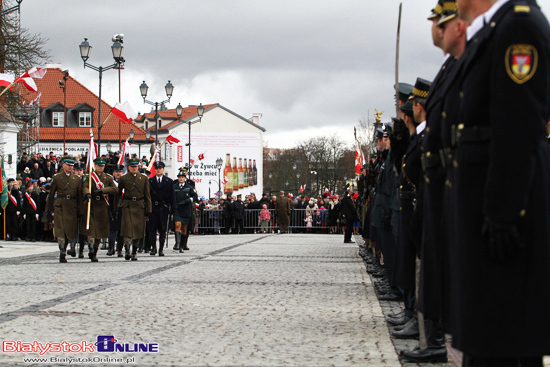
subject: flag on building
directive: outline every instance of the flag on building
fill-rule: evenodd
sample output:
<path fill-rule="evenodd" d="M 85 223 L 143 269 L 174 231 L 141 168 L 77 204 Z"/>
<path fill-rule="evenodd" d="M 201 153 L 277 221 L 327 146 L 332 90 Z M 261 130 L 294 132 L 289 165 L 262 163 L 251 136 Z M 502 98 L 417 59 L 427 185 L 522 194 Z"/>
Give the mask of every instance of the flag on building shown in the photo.
<path fill-rule="evenodd" d="M 0 186 L 1 190 L 0 199 L 0 204 L 3 209 L 5 209 L 8 203 L 8 188 L 7 179 L 4 167 L 4 158 L 2 155 L 1 159 L 1 163 L 0 167 L 1 173 L 1 181 Z"/>
<path fill-rule="evenodd" d="M 116 103 L 114 107 L 112 108 L 111 113 L 117 117 L 122 123 L 131 123 L 138 115 L 134 111 L 130 105 L 128 101 L 127 101 L 123 104 Z"/>
<path fill-rule="evenodd" d="M 359 142 L 357 139 L 355 139 L 356 143 L 355 162 L 355 173 L 357 176 L 360 175 L 360 171 L 364 164 L 366 164 L 366 161 Z"/>
<path fill-rule="evenodd" d="M 175 143 L 179 143 L 181 141 L 175 137 L 171 135 L 170 135 L 166 138 L 166 142 L 167 142 L 171 145 Z"/>

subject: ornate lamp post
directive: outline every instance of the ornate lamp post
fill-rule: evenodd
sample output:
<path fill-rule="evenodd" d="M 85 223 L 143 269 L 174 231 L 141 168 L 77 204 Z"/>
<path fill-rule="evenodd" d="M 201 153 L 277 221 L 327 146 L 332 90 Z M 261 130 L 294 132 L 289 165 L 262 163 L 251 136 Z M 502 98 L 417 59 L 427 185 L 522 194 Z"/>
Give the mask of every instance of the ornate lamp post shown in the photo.
<path fill-rule="evenodd" d="M 219 172 L 218 177 L 218 191 L 220 198 L 221 196 L 221 169 L 223 162 L 223 161 L 221 157 L 216 160 L 216 165 L 218 169 Z"/>
<path fill-rule="evenodd" d="M 165 86 L 165 91 L 168 99 L 158 102 L 154 102 L 146 100 L 147 94 L 149 88 L 144 80 L 140 87 L 140 92 L 145 104 L 146 103 L 155 106 L 155 145 L 158 145 L 158 121 L 159 117 L 158 110 L 159 105 L 164 104 L 169 102 L 172 96 L 174 87 L 169 80 Z"/>
<path fill-rule="evenodd" d="M 113 38 L 113 44 L 111 47 L 113 56 L 115 63 L 105 67 L 100 66 L 98 67 L 87 63 L 91 48 L 92 48 L 85 37 L 84 41 L 79 45 L 81 57 L 84 63 L 84 68 L 88 67 L 95 71 L 99 72 L 99 91 L 98 120 L 97 124 L 98 130 L 98 136 L 97 140 L 98 150 L 98 155 L 101 155 L 100 147 L 101 141 L 101 109 L 102 101 L 101 97 L 102 87 L 102 75 L 104 71 L 115 69 L 119 69 L 123 67 L 124 59 L 122 56 L 123 45 L 122 47 L 123 39 L 123 35 L 118 35 Z"/>

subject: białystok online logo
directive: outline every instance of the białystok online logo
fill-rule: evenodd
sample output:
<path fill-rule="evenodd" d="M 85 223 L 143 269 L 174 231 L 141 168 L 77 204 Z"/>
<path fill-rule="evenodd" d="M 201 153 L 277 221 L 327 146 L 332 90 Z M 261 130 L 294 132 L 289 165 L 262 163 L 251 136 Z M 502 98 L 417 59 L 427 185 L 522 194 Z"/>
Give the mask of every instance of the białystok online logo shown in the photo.
<path fill-rule="evenodd" d="M 159 343 L 119 343 L 117 339 L 112 335 L 98 335 L 96 343 L 84 341 L 72 343 L 65 341 L 57 343 L 43 343 L 36 341 L 30 342 L 26 342 L 10 340 L 4 340 L 2 343 L 2 353 L 37 353 L 40 355 L 47 353 L 91 353 L 95 352 L 106 353 L 159 353 Z"/>

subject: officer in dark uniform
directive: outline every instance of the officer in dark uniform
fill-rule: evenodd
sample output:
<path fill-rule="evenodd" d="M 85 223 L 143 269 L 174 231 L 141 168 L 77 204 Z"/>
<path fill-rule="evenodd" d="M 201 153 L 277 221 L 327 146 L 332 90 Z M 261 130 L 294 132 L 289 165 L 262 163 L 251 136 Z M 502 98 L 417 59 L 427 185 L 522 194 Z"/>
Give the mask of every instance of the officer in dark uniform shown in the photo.
<path fill-rule="evenodd" d="M 76 252 L 75 247 L 78 235 L 78 211 L 82 196 L 82 184 L 81 179 L 72 172 L 74 161 L 71 157 L 67 156 L 62 159 L 62 170 L 54 176 L 46 203 L 46 212 L 54 211 L 54 229 L 57 239 L 60 251 L 60 263 L 67 263 L 66 256 L 67 253 L 74 257 L 76 256 Z M 66 251 L 68 242 L 70 245 L 70 250 Z"/>
<path fill-rule="evenodd" d="M 109 207 L 109 226 L 110 230 L 109 235 L 109 243 L 107 256 L 113 256 L 115 253 L 115 242 L 116 244 L 117 257 L 123 257 L 122 251 L 123 243 L 123 238 L 119 235 L 120 229 L 120 223 L 121 219 L 119 203 L 120 201 L 120 197 L 118 191 L 114 194 L 109 195 L 110 206 Z M 123 165 L 114 164 L 111 168 L 113 178 L 113 182 L 118 189 L 119 178 L 121 178 L 124 167 Z"/>
<path fill-rule="evenodd" d="M 32 242 L 36 242 L 37 228 L 37 223 L 39 219 L 39 196 L 37 192 L 33 189 L 33 182 L 28 182 L 26 188 L 26 190 L 23 196 L 22 209 L 23 217 L 25 221 L 26 225 L 26 237 Z"/>
<path fill-rule="evenodd" d="M 78 215 L 79 221 L 78 219 L 79 224 L 78 247 L 78 258 L 84 258 L 84 249 L 87 244 L 87 236 L 83 233 L 86 225 L 85 220 L 85 216 L 80 211 Z M 84 175 L 85 163 L 79 162 L 77 161 L 73 166 L 73 170 L 74 174 L 80 178 L 82 183 L 84 183 Z"/>
<path fill-rule="evenodd" d="M 346 219 L 346 227 L 344 235 L 344 243 L 355 243 L 351 238 L 353 230 L 353 222 L 360 220 L 357 213 L 357 209 L 350 195 L 349 189 L 349 185 L 350 184 L 346 185 L 344 196 L 342 200 L 342 217 Z"/>
<path fill-rule="evenodd" d="M 195 210 L 194 203 L 198 202 L 198 196 L 194 189 L 194 181 L 186 179 L 187 173 L 187 169 L 182 167 L 179 170 L 177 177 L 178 181 L 174 183 L 175 199 L 177 206 L 174 215 L 176 246 L 173 248 L 181 253 L 185 250 L 189 250 L 187 243 L 194 210 Z"/>
<path fill-rule="evenodd" d="M 150 241 L 152 248 L 150 255 L 154 256 L 157 252 L 156 247 L 156 243 L 157 229 L 159 234 L 159 256 L 164 256 L 163 250 L 166 238 L 166 233 L 168 230 L 168 221 L 170 216 L 176 208 L 174 185 L 173 180 L 164 175 L 165 162 L 156 161 L 154 165 L 156 172 L 155 177 L 149 178 L 149 183 L 152 205 L 152 212 L 148 222 Z"/>
<path fill-rule="evenodd" d="M 150 195 L 149 182 L 146 176 L 138 172 L 140 161 L 133 158 L 128 161 L 128 173 L 122 176 L 119 182 L 118 188 L 121 199 L 121 228 L 120 235 L 124 237 L 125 259 L 128 260 L 137 261 L 137 252 L 140 239 L 144 238 L 145 234 L 146 223 L 151 213 L 151 199 Z M 132 252 L 130 256 L 130 245 L 132 248 Z"/>
<path fill-rule="evenodd" d="M 236 199 L 231 205 L 232 215 L 234 219 L 234 234 L 240 234 L 244 233 L 243 225 L 244 217 L 244 204 L 241 199 L 241 194 L 238 194 Z"/>
<path fill-rule="evenodd" d="M 7 182 L 8 182 L 8 202 L 5 210 L 6 232 L 6 237 L 11 241 L 17 240 L 18 226 L 19 217 L 21 209 L 20 192 L 14 186 L 16 182 L 14 178 L 10 178 Z"/>
<path fill-rule="evenodd" d="M 454 347 L 463 351 L 464 366 L 542 366 L 542 356 L 550 354 L 550 316 L 546 310 L 550 301 L 550 225 L 550 193 L 547 186 L 550 181 L 550 148 L 545 140 L 546 124 L 550 114 L 550 28 L 546 19 L 534 1 L 480 1 L 476 4 L 458 0 L 458 13 L 469 25 L 466 49 L 453 69 L 452 82 L 456 89 L 449 87 L 448 93 L 456 92 L 449 101 L 449 111 L 455 109 L 459 112 L 448 122 L 453 124 L 451 140 L 457 146 L 451 157 L 454 172 L 450 183 L 452 198 L 450 210 L 455 210 L 454 231 L 455 241 L 451 243 L 450 301 L 453 320 L 450 324 Z"/>

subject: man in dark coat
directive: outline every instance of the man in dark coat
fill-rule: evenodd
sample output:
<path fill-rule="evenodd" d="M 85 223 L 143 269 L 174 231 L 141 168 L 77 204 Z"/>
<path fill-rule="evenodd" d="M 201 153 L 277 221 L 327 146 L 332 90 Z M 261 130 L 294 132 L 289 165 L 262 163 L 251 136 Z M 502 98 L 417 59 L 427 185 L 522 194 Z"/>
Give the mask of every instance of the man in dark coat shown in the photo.
<path fill-rule="evenodd" d="M 287 233 L 288 231 L 289 217 L 291 209 L 290 208 L 290 203 L 287 197 L 285 197 L 284 193 L 285 192 L 281 190 L 277 199 L 275 203 L 275 210 L 277 217 L 277 222 L 279 227 L 280 233 Z"/>
<path fill-rule="evenodd" d="M 152 211 L 148 224 L 149 228 L 150 242 L 153 246 L 149 255 L 153 256 L 157 253 L 156 244 L 157 230 L 159 235 L 159 248 L 158 252 L 159 256 L 164 256 L 163 250 L 165 243 L 169 217 L 172 214 L 176 207 L 174 184 L 172 179 L 164 175 L 164 170 L 165 166 L 164 162 L 156 161 L 154 165 L 156 172 L 155 177 L 149 178 L 149 184 L 151 195 L 152 207 Z"/>
<path fill-rule="evenodd" d="M 545 140 L 547 123 L 550 111 L 550 26 L 534 1 L 519 2 L 514 0 L 497 2 L 486 0 L 475 2 L 458 0 L 458 13 L 468 24 L 468 42 L 464 52 L 453 69 L 452 82 L 448 89 L 445 108 L 448 117 L 453 110 L 458 111 L 449 123 L 456 124 L 450 140 L 457 146 L 451 157 L 454 172 L 449 183 L 452 197 L 450 210 L 456 213 L 450 253 L 450 300 L 452 320 L 449 325 L 454 347 L 463 351 L 464 366 L 529 366 L 542 365 L 542 356 L 550 354 L 550 314 L 534 310 L 545 310 L 550 302 L 550 225 L 550 193 L 547 186 L 550 181 L 550 148 Z"/>
<path fill-rule="evenodd" d="M 39 219 L 39 196 L 33 188 L 33 185 L 30 181 L 26 186 L 26 190 L 23 196 L 22 211 L 21 211 L 26 224 L 26 238 L 32 242 L 36 242 L 36 235 L 37 223 Z"/>
<path fill-rule="evenodd" d="M 174 215 L 175 233 L 176 243 L 174 249 L 182 253 L 186 250 L 189 250 L 188 243 L 189 232 L 191 231 L 192 220 L 195 209 L 195 203 L 199 200 L 194 188 L 195 188 L 195 184 L 193 180 L 187 178 L 187 169 L 182 167 L 179 170 L 177 177 L 178 181 L 174 183 L 175 199 L 177 206 Z"/>
<path fill-rule="evenodd" d="M 109 195 L 109 200 L 110 204 L 109 209 L 109 242 L 107 256 L 113 256 L 115 253 L 115 242 L 116 246 L 117 257 L 123 257 L 122 251 L 123 245 L 123 239 L 120 235 L 120 225 L 121 219 L 119 203 L 120 203 L 120 197 L 118 191 L 114 194 Z M 114 164 L 111 169 L 112 170 L 113 182 L 117 188 L 124 168 L 123 165 Z"/>
<path fill-rule="evenodd" d="M 73 257 L 77 256 L 75 248 L 78 235 L 78 209 L 81 204 L 82 194 L 82 183 L 80 178 L 72 172 L 74 163 L 74 158 L 67 156 L 62 159 L 62 171 L 55 175 L 52 181 L 50 191 L 46 203 L 46 211 L 51 212 L 53 208 L 54 220 L 54 230 L 58 243 L 60 251 L 60 263 L 67 263 L 66 256 L 67 253 Z M 70 250 L 66 251 L 68 242 L 70 245 Z"/>
<path fill-rule="evenodd" d="M 344 243 L 355 243 L 351 238 L 353 230 L 353 222 L 360 220 L 358 216 L 356 207 L 351 197 L 349 190 L 349 186 L 346 186 L 346 190 L 343 197 L 341 205 L 342 217 L 346 219 L 346 229 L 344 235 Z"/>
<path fill-rule="evenodd" d="M 121 177 L 118 187 L 119 194 L 122 198 L 121 211 L 122 216 L 120 236 L 124 237 L 125 259 L 128 260 L 137 261 L 137 251 L 140 239 L 144 238 L 145 232 L 145 223 L 148 219 L 151 213 L 151 199 L 150 195 L 149 182 L 146 176 L 138 172 L 139 163 L 139 159 L 132 159 L 128 161 L 128 173 Z M 130 256 L 130 244 L 132 248 L 132 252 Z"/>
<path fill-rule="evenodd" d="M 225 229 L 224 234 L 229 234 L 231 229 L 233 226 L 233 218 L 231 206 L 232 201 L 232 197 L 229 195 L 225 201 L 223 207 L 223 215 L 222 213 L 225 223 Z"/>
<path fill-rule="evenodd" d="M 19 217 L 21 209 L 20 198 L 20 194 L 19 190 L 14 187 L 16 181 L 11 177 L 8 181 L 8 202 L 5 210 L 6 234 L 6 238 L 11 241 L 17 240 L 18 228 Z"/>
<path fill-rule="evenodd" d="M 234 226 L 234 234 L 240 234 L 244 233 L 243 225 L 244 217 L 244 204 L 241 199 L 241 194 L 239 194 L 234 202 L 231 204 L 232 216 L 234 220 L 235 225 Z"/>

